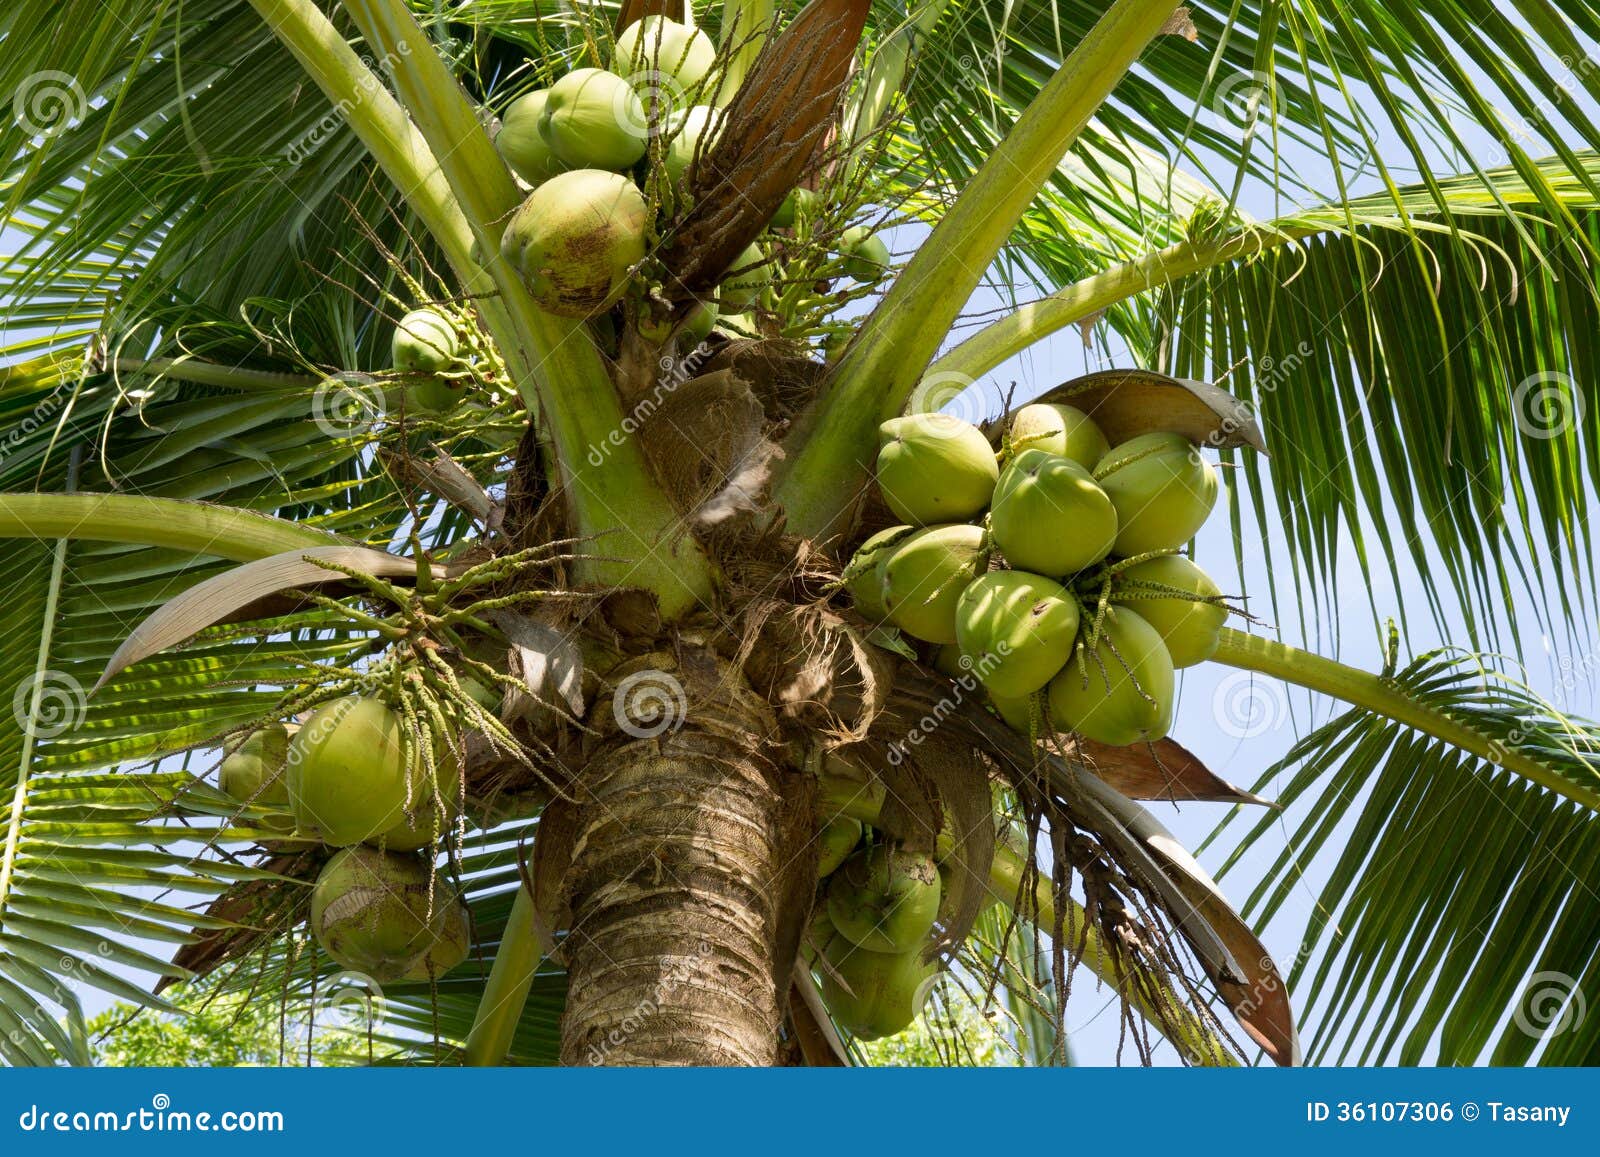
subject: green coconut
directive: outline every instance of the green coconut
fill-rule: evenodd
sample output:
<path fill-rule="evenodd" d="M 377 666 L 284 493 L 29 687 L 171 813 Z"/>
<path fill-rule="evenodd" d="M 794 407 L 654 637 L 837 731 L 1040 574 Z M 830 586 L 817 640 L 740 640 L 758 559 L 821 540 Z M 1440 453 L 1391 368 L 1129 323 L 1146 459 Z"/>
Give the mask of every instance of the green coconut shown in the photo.
<path fill-rule="evenodd" d="M 1137 613 L 1121 607 L 1107 607 L 1096 646 L 1090 650 L 1082 639 L 1074 656 L 1049 685 L 1049 708 L 1055 726 L 1106 744 L 1118 746 L 1160 740 L 1170 731 L 1174 708 L 1174 667 L 1159 633 Z"/>
<path fill-rule="evenodd" d="M 883 581 L 882 564 L 890 552 L 890 548 L 911 534 L 915 528 L 902 525 L 881 530 L 864 541 L 854 554 L 847 568 L 845 586 L 858 613 L 870 621 L 879 622 L 888 617 L 888 609 L 884 602 L 882 590 Z"/>
<path fill-rule="evenodd" d="M 988 441 L 977 427 L 949 414 L 911 414 L 886 421 L 879 426 L 880 448 L 876 463 L 877 482 L 888 506 L 905 522 L 921 525 L 965 520 L 979 515 L 989 503 L 1000 471 Z"/>
<path fill-rule="evenodd" d="M 911 636 L 932 643 L 956 642 L 956 610 L 963 590 L 988 565 L 982 529 L 965 523 L 921 528 L 894 547 L 881 563 L 882 597 L 889 621 Z"/>
<path fill-rule="evenodd" d="M 318 833 L 326 844 L 342 847 L 379 837 L 404 821 L 408 779 L 400 716 L 378 699 L 348 697 L 317 709 L 290 740 L 285 762 L 288 795 L 299 829 Z"/>
<path fill-rule="evenodd" d="M 1021 570 L 988 572 L 975 579 L 959 597 L 956 614 L 957 641 L 963 656 L 971 662 L 971 669 L 991 693 L 1015 699 L 1044 687 L 1062 668 L 1071 653 L 1078 630 L 1080 613 L 1076 599 L 1059 582 Z"/>
<path fill-rule="evenodd" d="M 1028 735 L 1031 727 L 1032 696 L 1013 698 L 995 695 L 991 692 L 988 699 L 1001 719 L 1013 729 L 1024 735 Z M 1042 731 L 1047 734 L 1053 730 L 1047 708 L 1042 712 L 1041 725 Z"/>
<path fill-rule="evenodd" d="M 1119 525 L 1113 552 L 1122 557 L 1176 549 L 1191 540 L 1210 514 L 1217 497 L 1216 472 L 1187 438 L 1175 433 L 1148 433 L 1114 446 L 1097 465 L 1093 474 L 1116 508 Z"/>
<path fill-rule="evenodd" d="M 994 491 L 990 521 L 992 537 L 1012 566 L 1056 578 L 1075 573 L 1103 559 L 1111 551 L 1118 529 L 1117 514 L 1108 496 L 1084 467 L 1071 459 L 1036 449 L 1022 451 L 1007 465 Z"/>
<path fill-rule="evenodd" d="M 469 911 L 459 899 L 449 902 L 443 901 L 449 884 L 440 876 L 436 888 L 436 904 L 438 908 L 434 916 L 432 941 L 424 953 L 413 962 L 401 979 L 412 982 L 424 982 L 437 980 L 466 960 L 471 948 Z"/>
<path fill-rule="evenodd" d="M 665 74 L 687 91 L 698 88 L 716 65 L 716 50 L 714 44 L 701 30 L 660 15 L 648 15 L 626 27 L 617 39 L 613 60 L 614 68 L 635 77 L 641 74 Z M 660 81 L 658 76 L 650 83 L 659 88 Z"/>
<path fill-rule="evenodd" d="M 931 856 L 881 843 L 853 852 L 829 878 L 826 894 L 828 915 L 839 932 L 860 947 L 879 952 L 906 952 L 923 944 L 937 916 L 941 892 L 936 865 Z"/>
<path fill-rule="evenodd" d="M 408 312 L 402 317 L 393 334 L 391 348 L 393 368 L 410 373 L 437 373 L 450 368 L 459 355 L 460 342 L 454 325 L 438 311 L 425 308 Z"/>
<path fill-rule="evenodd" d="M 699 302 L 689 314 L 678 331 L 678 336 L 681 343 L 691 346 L 697 345 L 707 340 L 719 316 L 718 306 L 713 302 Z"/>
<path fill-rule="evenodd" d="M 749 309 L 773 282 L 773 268 L 757 244 L 751 243 L 730 266 L 730 272 L 718 286 L 720 308 L 737 312 Z"/>
<path fill-rule="evenodd" d="M 711 146 L 720 127 L 722 111 L 711 106 L 697 105 L 672 114 L 668 119 L 670 136 L 663 160 L 664 166 L 673 184 L 681 182 L 694 160 L 704 155 Z"/>
<path fill-rule="evenodd" d="M 922 960 L 921 946 L 904 953 L 880 953 L 861 948 L 842 935 L 834 935 L 823 948 L 822 989 L 824 1003 L 837 1022 L 859 1039 L 873 1040 L 897 1034 L 908 1027 L 920 1013 L 939 975 L 939 964 Z"/>
<path fill-rule="evenodd" d="M 442 973 L 444 963 L 461 947 L 453 965 L 465 957 L 465 923 L 455 891 L 423 858 L 358 846 L 339 851 L 323 868 L 313 888 L 310 927 L 319 944 L 340 967 L 365 974 L 381 984 Z"/>
<path fill-rule="evenodd" d="M 843 231 L 839 238 L 838 251 L 843 260 L 844 271 L 853 280 L 859 283 L 869 283 L 879 280 L 888 273 L 891 260 L 891 254 L 885 242 L 865 226 L 854 226 Z"/>
<path fill-rule="evenodd" d="M 1014 451 L 1036 449 L 1072 459 L 1087 469 L 1092 469 L 1110 448 L 1105 435 L 1087 414 L 1069 405 L 1036 403 L 1023 406 L 1013 417 L 1009 433 Z"/>
<path fill-rule="evenodd" d="M 1193 666 L 1212 657 L 1220 643 L 1220 632 L 1229 614 L 1221 602 L 1205 601 L 1222 597 L 1220 588 L 1200 567 L 1182 555 L 1167 555 L 1134 564 L 1119 573 L 1113 587 L 1112 602 L 1129 606 L 1148 622 L 1163 638 L 1176 668 Z M 1198 599 L 1187 599 L 1172 593 L 1175 589 L 1193 594 Z"/>
<path fill-rule="evenodd" d="M 367 843 L 394 851 L 412 851 L 427 847 L 447 838 L 460 812 L 460 791 L 457 779 L 450 779 L 445 765 L 451 757 L 441 752 L 441 770 L 449 781 L 437 783 L 424 775 L 414 775 L 411 799 L 403 809 L 399 820 L 383 832 L 367 839 Z"/>
<path fill-rule="evenodd" d="M 535 189 L 511 218 L 502 239 L 502 253 L 518 272 L 534 300 L 547 311 L 566 317 L 581 318 L 602 312 L 622 293 L 632 268 L 644 259 L 648 211 L 643 195 L 631 181 L 621 175 L 594 169 L 580 169 L 557 175 Z"/>
<path fill-rule="evenodd" d="M 627 170 L 641 160 L 647 151 L 648 129 L 647 114 L 639 97 L 623 76 L 598 68 L 581 68 L 568 73 L 547 90 L 539 131 L 559 161 L 571 169 Z"/>
<path fill-rule="evenodd" d="M 789 192 L 772 219 L 771 225 L 780 228 L 792 228 L 800 218 L 812 216 L 819 202 L 819 195 L 814 191 L 804 187 L 796 187 Z"/>
<path fill-rule="evenodd" d="M 548 90 L 540 89 L 522 95 L 510 103 L 504 111 L 494 142 L 507 166 L 528 184 L 535 186 L 564 170 L 565 166 L 552 149 L 542 130 Z"/>
<path fill-rule="evenodd" d="M 250 733 L 235 746 L 231 746 L 219 769 L 218 783 L 221 790 L 236 801 L 266 808 L 287 806 L 288 790 L 283 772 L 289 744 L 289 732 L 283 724 L 274 722 Z"/>
<path fill-rule="evenodd" d="M 818 878 L 828 877 L 849 857 L 860 841 L 863 829 L 860 821 L 848 816 L 838 815 L 822 826 L 817 835 L 818 851 Z"/>

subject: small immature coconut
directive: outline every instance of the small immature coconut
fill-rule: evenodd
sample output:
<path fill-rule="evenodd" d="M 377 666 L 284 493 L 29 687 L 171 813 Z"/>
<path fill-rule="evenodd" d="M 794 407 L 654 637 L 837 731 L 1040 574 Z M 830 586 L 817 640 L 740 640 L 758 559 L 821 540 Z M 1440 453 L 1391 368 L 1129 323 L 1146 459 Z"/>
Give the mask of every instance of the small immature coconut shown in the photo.
<path fill-rule="evenodd" d="M 845 230 L 840 236 L 838 248 L 840 255 L 844 260 L 844 270 L 851 279 L 859 283 L 869 283 L 879 280 L 888 273 L 891 261 L 891 254 L 885 242 L 865 226 L 855 226 Z"/>
<path fill-rule="evenodd" d="M 730 265 L 730 272 L 718 286 L 718 295 L 721 308 L 734 311 L 746 311 L 773 282 L 773 268 L 757 244 L 751 243 Z"/>
<path fill-rule="evenodd" d="M 1088 415 L 1072 406 L 1046 403 L 1033 403 L 1020 408 L 1013 417 L 1009 433 L 1014 451 L 1018 453 L 1026 449 L 1036 449 L 1071 459 L 1091 471 L 1110 448 L 1107 438 Z"/>
<path fill-rule="evenodd" d="M 626 27 L 617 39 L 613 61 L 614 68 L 631 76 L 653 73 L 665 74 L 685 90 L 696 90 L 715 67 L 716 51 L 714 44 L 703 31 L 660 15 L 648 15 Z M 659 86 L 659 77 L 651 83 Z"/>
<path fill-rule="evenodd" d="M 1074 656 L 1048 686 L 1050 710 L 1055 726 L 1103 743 L 1120 746 L 1159 740 L 1171 729 L 1174 707 L 1174 668 L 1161 636 L 1138 614 L 1122 607 L 1107 607 L 1097 645 L 1091 650 L 1082 639 Z"/>
<path fill-rule="evenodd" d="M 828 915 L 839 932 L 860 947 L 877 952 L 905 952 L 918 948 L 925 940 L 937 916 L 941 892 L 938 872 L 932 856 L 879 843 L 855 852 L 830 876 L 826 894 Z"/>
<path fill-rule="evenodd" d="M 366 974 L 381 984 L 439 974 L 465 957 L 461 903 L 448 881 L 437 877 L 424 858 L 356 846 L 337 853 L 321 870 L 313 890 L 310 927 L 319 944 L 341 967 Z"/>
<path fill-rule="evenodd" d="M 988 441 L 976 426 L 948 414 L 911 414 L 886 421 L 879 426 L 880 448 L 876 463 L 876 477 L 885 501 L 901 520 L 918 525 L 960 521 L 978 516 L 990 502 L 1000 470 Z"/>
<path fill-rule="evenodd" d="M 911 636 L 932 643 L 951 643 L 957 640 L 956 613 L 961 594 L 987 565 L 982 529 L 965 523 L 922 528 L 894 547 L 880 565 L 883 602 L 891 622 Z"/>
<path fill-rule="evenodd" d="M 648 128 L 647 114 L 638 95 L 623 77 L 602 69 L 584 68 L 569 72 L 547 90 L 540 131 L 558 160 L 572 169 L 594 168 L 620 172 L 634 166 L 647 152 Z"/>
<path fill-rule="evenodd" d="M 289 741 L 288 731 L 282 723 L 275 722 L 250 733 L 236 746 L 231 747 L 219 770 L 219 788 L 236 801 L 266 807 L 283 806 L 288 804 L 287 785 L 283 774 Z"/>
<path fill-rule="evenodd" d="M 789 192 L 770 222 L 773 227 L 782 228 L 792 228 L 800 218 L 812 216 L 819 201 L 819 195 L 813 190 L 803 187 L 796 187 Z"/>
<path fill-rule="evenodd" d="M 392 364 L 396 370 L 413 373 L 437 373 L 450 368 L 459 355 L 460 342 L 454 325 L 436 310 L 425 308 L 406 313 L 397 325 L 392 338 Z"/>
<path fill-rule="evenodd" d="M 595 169 L 580 169 L 554 176 L 534 190 L 512 217 L 502 238 L 502 253 L 519 274 L 534 300 L 550 313 L 581 319 L 605 310 L 625 288 L 631 268 L 644 259 L 648 211 L 642 192 L 624 176 Z"/>
<path fill-rule="evenodd" d="M 850 855 L 860 841 L 863 829 L 860 821 L 848 816 L 838 815 L 822 826 L 817 835 L 818 851 L 818 878 L 830 876 Z"/>
<path fill-rule="evenodd" d="M 718 318 L 719 310 L 715 302 L 699 302 L 688 315 L 678 332 L 680 343 L 691 346 L 707 341 Z"/>
<path fill-rule="evenodd" d="M 721 123 L 722 111 L 707 105 L 697 105 L 671 115 L 668 122 L 670 135 L 663 162 L 671 181 L 675 185 L 683 180 L 691 164 L 711 148 Z"/>
<path fill-rule="evenodd" d="M 1032 701 L 1036 696 L 1027 696 L 1012 698 L 994 695 L 991 691 L 990 702 L 1001 719 L 1014 730 L 1024 735 L 1029 735 L 1032 724 Z M 1047 735 L 1053 730 L 1047 709 L 1041 712 L 1040 726 L 1042 735 Z"/>
<path fill-rule="evenodd" d="M 858 613 L 875 624 L 888 617 L 888 609 L 883 600 L 883 577 L 881 564 L 887 557 L 892 547 L 913 533 L 914 528 L 909 526 L 893 526 L 877 532 L 864 541 L 854 554 L 847 570 L 853 572 L 845 584 Z"/>
<path fill-rule="evenodd" d="M 831 1014 L 859 1040 L 874 1040 L 897 1034 L 907 1028 L 921 1012 L 940 972 L 936 962 L 923 961 L 921 946 L 902 953 L 880 953 L 861 948 L 842 935 L 834 935 L 821 951 L 827 968 L 821 968 L 823 1001 Z"/>
<path fill-rule="evenodd" d="M 1109 498 L 1086 469 L 1073 460 L 1036 449 L 1023 450 L 1007 465 L 996 487 L 992 503 L 990 525 L 994 540 L 1012 566 L 1057 578 L 1075 573 L 1104 558 L 1111 550 L 1118 529 L 1117 514 Z"/>
<path fill-rule="evenodd" d="M 1071 653 L 1078 632 L 1080 613 L 1077 601 L 1063 586 L 1048 578 L 1022 571 L 992 571 L 976 578 L 963 593 L 957 605 L 957 639 L 964 657 L 971 661 L 972 670 L 991 693 L 1010 698 L 1025 696 L 1043 687 L 1060 671 Z"/>
<path fill-rule="evenodd" d="M 522 95 L 510 103 L 505 110 L 494 143 L 508 167 L 529 185 L 535 186 L 566 169 L 551 147 L 541 128 L 544 117 L 548 90 L 540 89 Z"/>
<path fill-rule="evenodd" d="M 1220 645 L 1220 632 L 1228 616 L 1227 608 L 1219 602 L 1204 600 L 1221 598 L 1221 590 L 1208 574 L 1190 560 L 1177 554 L 1149 559 L 1121 571 L 1113 582 L 1112 602 L 1130 607 L 1149 623 L 1162 636 L 1176 668 L 1192 666 L 1210 658 Z M 1171 592 L 1175 590 L 1189 592 L 1199 598 L 1186 599 Z"/>
<path fill-rule="evenodd" d="M 1176 549 L 1188 542 L 1204 523 L 1217 499 L 1216 472 L 1191 442 L 1177 433 L 1142 434 L 1111 449 L 1096 466 L 1094 476 L 1116 509 L 1119 526 L 1113 552 L 1122 557 Z"/>
<path fill-rule="evenodd" d="M 351 697 L 332 702 L 316 710 L 289 742 L 285 763 L 288 792 L 298 829 L 318 833 L 326 844 L 342 847 L 377 838 L 403 821 L 407 789 L 407 768 L 402 739 L 402 719 L 378 699 Z"/>

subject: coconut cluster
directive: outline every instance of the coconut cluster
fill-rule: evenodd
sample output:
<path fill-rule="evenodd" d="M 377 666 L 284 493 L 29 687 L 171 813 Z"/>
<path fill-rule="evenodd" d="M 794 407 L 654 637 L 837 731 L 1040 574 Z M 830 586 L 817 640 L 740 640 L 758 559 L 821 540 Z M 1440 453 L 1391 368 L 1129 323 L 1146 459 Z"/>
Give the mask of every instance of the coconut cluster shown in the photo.
<path fill-rule="evenodd" d="M 872 1040 L 902 1032 L 918 1015 L 937 976 L 938 964 L 925 958 L 942 896 L 940 869 L 931 856 L 901 848 L 847 816 L 838 815 L 823 826 L 818 836 L 819 898 L 806 943 L 807 959 L 820 976 L 823 1001 L 836 1021 L 858 1038 Z"/>
<path fill-rule="evenodd" d="M 311 928 L 319 943 L 339 965 L 365 973 L 381 983 L 436 978 L 465 958 L 468 940 L 465 910 L 443 877 L 435 877 L 430 849 L 454 824 L 457 812 L 456 786 L 442 782 L 403 740 L 404 721 L 390 705 L 374 697 L 344 697 L 320 707 L 294 728 L 276 722 L 252 732 L 228 750 L 219 773 L 219 787 L 237 802 L 267 811 L 266 824 L 341 850 L 325 864 L 314 887 Z M 447 753 L 439 752 L 432 765 L 444 767 Z"/>
<path fill-rule="evenodd" d="M 876 478 L 885 503 L 904 524 L 878 532 L 861 545 L 845 572 L 845 584 L 860 614 L 939 648 L 935 664 L 952 675 L 970 672 L 983 684 L 998 714 L 1024 733 L 1043 726 L 1119 746 L 1165 737 L 1173 721 L 1175 668 L 1197 664 L 1214 654 L 1228 610 L 1217 584 L 1181 552 L 1216 505 L 1217 475 L 1193 443 L 1180 433 L 1151 431 L 1112 446 L 1090 416 L 1070 406 L 1034 403 L 1016 412 L 997 453 L 980 429 L 951 415 L 925 414 L 892 419 L 881 426 Z"/>
<path fill-rule="evenodd" d="M 532 190 L 503 232 L 502 251 L 536 301 L 546 312 L 577 319 L 595 318 L 622 298 L 645 256 L 652 227 L 652 208 L 670 210 L 686 201 L 688 176 L 695 161 L 707 153 L 722 128 L 723 111 L 713 103 L 723 85 L 714 44 L 702 31 L 657 14 L 630 24 L 616 39 L 609 69 L 586 67 L 568 72 L 549 87 L 520 95 L 505 108 L 494 142 L 507 165 Z M 679 330 L 700 341 L 721 316 L 733 332 L 750 330 L 748 319 L 740 319 L 776 281 L 774 247 L 759 241 L 746 248 L 729 267 L 712 300 L 699 303 Z M 845 230 L 837 244 L 842 272 L 858 282 L 876 281 L 887 272 L 890 256 L 884 241 L 864 227 Z M 792 190 L 769 224 L 784 230 L 817 210 L 817 195 L 806 188 Z M 653 207 L 646 197 L 653 169 L 663 179 L 655 186 L 660 204 Z M 652 138 L 663 144 L 652 157 Z"/>

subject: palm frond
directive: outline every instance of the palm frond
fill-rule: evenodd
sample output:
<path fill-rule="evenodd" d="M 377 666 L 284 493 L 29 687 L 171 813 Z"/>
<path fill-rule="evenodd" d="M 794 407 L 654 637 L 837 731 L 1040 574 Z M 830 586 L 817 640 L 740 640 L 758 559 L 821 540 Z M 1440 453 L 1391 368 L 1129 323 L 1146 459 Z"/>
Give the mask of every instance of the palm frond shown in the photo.
<path fill-rule="evenodd" d="M 1256 784 L 1283 804 L 1284 812 L 1246 825 L 1237 814 L 1212 837 L 1233 841 L 1226 869 L 1286 827 L 1288 839 L 1242 910 L 1259 923 L 1288 917 L 1287 904 L 1316 864 L 1332 861 L 1310 914 L 1289 980 L 1310 1039 L 1308 1061 L 1337 1063 L 1592 1064 L 1600 1057 L 1600 1028 L 1565 1003 L 1600 983 L 1600 956 L 1592 932 L 1600 918 L 1600 899 L 1589 884 L 1600 864 L 1600 819 L 1594 812 L 1482 760 L 1369 713 L 1352 710 L 1308 734 Z M 1566 717 L 1518 683 L 1452 651 L 1423 654 L 1394 677 L 1399 688 L 1508 745 L 1524 747 L 1577 781 L 1592 783 L 1600 772 L 1600 725 Z"/>

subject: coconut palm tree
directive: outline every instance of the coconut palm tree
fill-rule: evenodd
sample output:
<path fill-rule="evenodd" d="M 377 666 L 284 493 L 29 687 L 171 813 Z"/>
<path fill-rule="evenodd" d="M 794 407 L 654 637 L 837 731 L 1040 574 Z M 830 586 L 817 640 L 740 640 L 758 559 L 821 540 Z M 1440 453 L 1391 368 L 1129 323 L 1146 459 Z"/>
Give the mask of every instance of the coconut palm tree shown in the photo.
<path fill-rule="evenodd" d="M 1037 1062 L 1060 1056 L 1062 992 L 1078 967 L 1110 985 L 1140 1056 L 1162 1035 L 1193 1063 L 1301 1058 L 1291 1003 L 1321 1009 L 1312 1053 L 1388 1060 L 1600 1062 L 1595 1026 L 1539 1037 L 1515 1014 L 1533 973 L 1595 991 L 1600 732 L 1544 703 L 1484 650 L 1522 641 L 1497 611 L 1525 590 L 1545 633 L 1574 640 L 1596 589 L 1588 505 L 1600 464 L 1600 395 L 1591 361 L 1600 207 L 1594 14 L 1583 4 L 1211 4 L 852 0 L 601 3 L 361 0 L 15 0 L 0 16 L 0 144 L 7 212 L 0 466 L 6 714 L 0 736 L 0 1056 L 19 1065 L 85 1061 L 84 988 L 160 1009 L 165 986 L 191 977 L 313 1005 L 352 978 L 306 930 L 311 890 L 329 852 L 258 799 L 218 789 L 219 745 L 354 693 L 384 695 L 402 714 L 406 759 L 432 768 L 447 813 L 431 845 L 471 908 L 471 952 L 442 976 L 386 984 L 374 1050 L 445 1063 L 831 1063 L 858 1058 L 811 936 L 820 826 L 841 814 L 942 865 L 944 893 L 927 959 L 948 962 L 945 984 L 1005 1010 L 1006 1038 Z M 1137 801 L 1181 797 L 1257 805 L 1168 740 L 1119 748 L 1005 724 L 926 647 L 867 621 L 844 588 L 854 547 L 891 521 L 871 483 L 879 422 L 909 411 L 1009 409 L 980 383 L 1036 342 L 1076 326 L 1125 352 L 1126 366 L 1051 390 L 1120 436 L 1176 430 L 1222 457 L 1241 553 L 1277 539 L 1271 606 L 1306 626 L 1353 544 L 1364 584 L 1413 573 L 1435 617 L 1464 616 L 1474 651 L 1425 653 L 1366 673 L 1237 623 L 1212 658 L 1348 704 L 1283 760 L 1285 822 L 1244 819 L 1240 844 L 1282 847 L 1246 911 L 1258 926 L 1278 910 L 1305 854 L 1337 855 L 1303 952 L 1282 977 L 1243 916 Z M 496 119 L 517 96 L 611 59 L 616 32 L 658 13 L 697 20 L 718 45 L 718 66 L 695 95 L 723 110 L 678 187 L 663 181 L 673 61 L 644 69 L 650 244 L 619 297 L 581 318 L 551 312 L 501 246 L 525 191 L 495 148 Z M 402 314 L 433 307 L 461 346 L 437 375 L 393 366 L 390 341 Z M 754 275 L 757 301 L 697 344 L 678 336 L 719 284 Z M 894 269 L 842 277 L 846 229 L 893 227 Z M 798 185 L 818 195 L 795 225 L 767 229 Z M 1250 217 L 1244 189 L 1273 189 L 1284 212 Z M 1296 157 L 1334 174 L 1313 188 Z"/>

